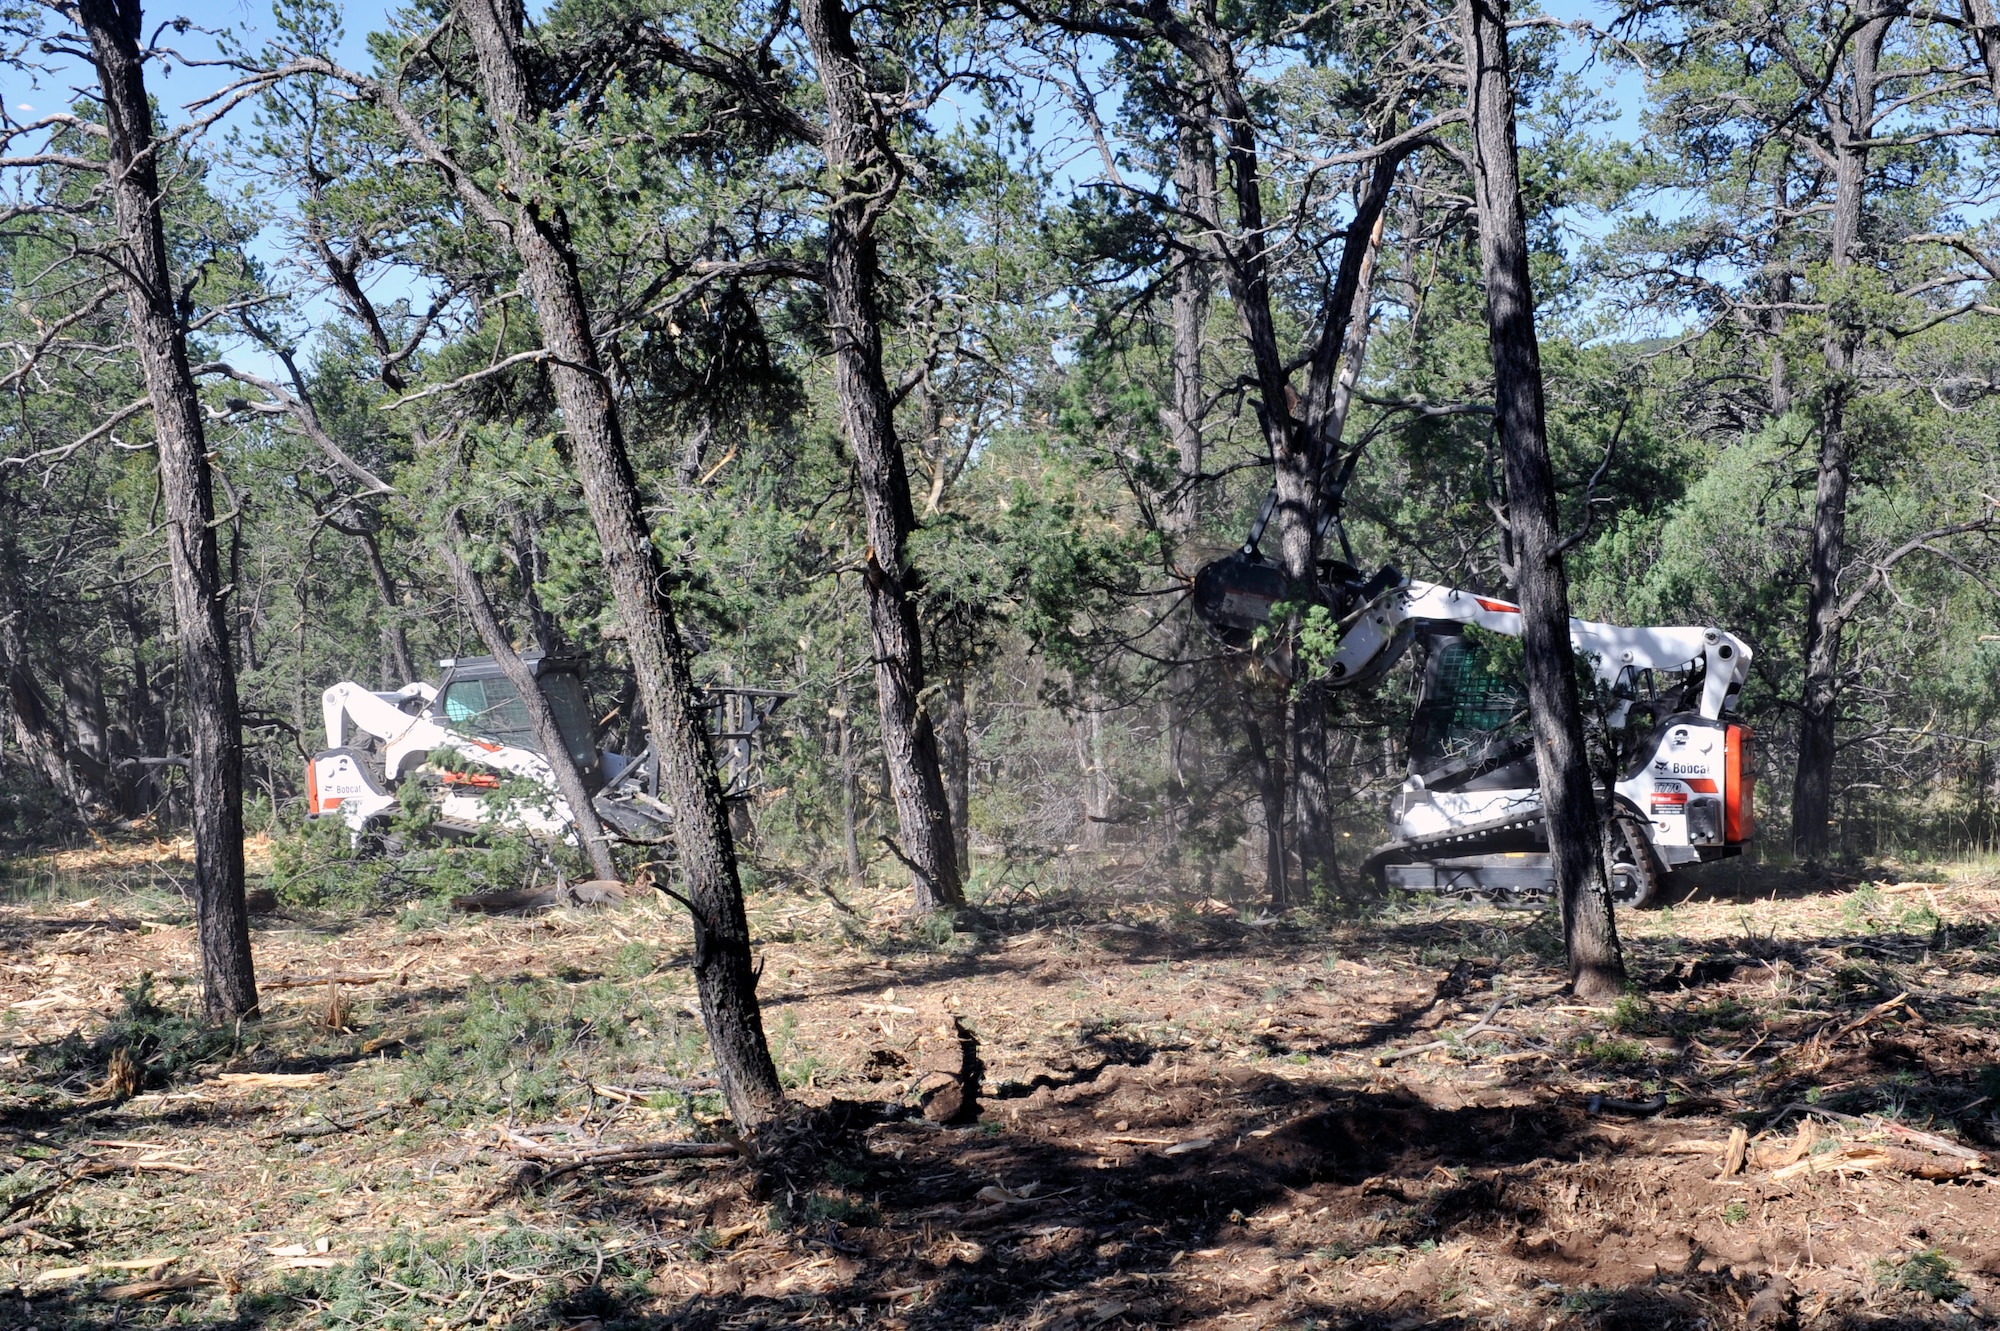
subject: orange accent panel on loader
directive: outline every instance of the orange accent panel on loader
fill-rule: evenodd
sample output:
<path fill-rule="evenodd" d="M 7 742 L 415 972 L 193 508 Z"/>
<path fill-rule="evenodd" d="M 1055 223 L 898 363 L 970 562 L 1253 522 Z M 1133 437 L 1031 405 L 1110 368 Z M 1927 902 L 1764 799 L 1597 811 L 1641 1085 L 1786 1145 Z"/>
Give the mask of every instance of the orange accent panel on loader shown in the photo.
<path fill-rule="evenodd" d="M 1754 833 L 1754 770 L 1751 753 L 1752 732 L 1745 726 L 1728 725 L 1725 732 L 1724 773 L 1724 841 L 1731 844 L 1749 841 Z"/>

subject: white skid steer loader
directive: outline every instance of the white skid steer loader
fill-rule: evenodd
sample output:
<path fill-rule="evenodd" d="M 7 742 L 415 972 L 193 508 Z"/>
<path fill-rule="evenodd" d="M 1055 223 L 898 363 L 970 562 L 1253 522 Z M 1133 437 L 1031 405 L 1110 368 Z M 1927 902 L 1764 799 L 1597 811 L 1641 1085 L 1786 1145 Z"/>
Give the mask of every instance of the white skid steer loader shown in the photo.
<path fill-rule="evenodd" d="M 501 826 L 565 840 L 573 838 L 571 814 L 519 696 L 492 657 L 443 659 L 441 683 L 411 682 L 392 692 L 376 692 L 349 681 L 324 690 L 322 705 L 328 747 L 309 759 L 306 784 L 309 816 L 341 818 L 357 838 L 384 830 L 407 782 L 416 781 L 433 814 L 429 830 L 447 836 L 467 836 Z M 653 841 L 666 837 L 673 811 L 658 798 L 657 768 L 649 747 L 633 758 L 596 747 L 578 658 L 522 653 L 553 713 L 595 808 L 608 828 L 630 838 Z M 765 689 L 717 688 L 705 690 L 715 724 L 710 736 L 719 759 L 726 798 L 749 794 L 761 729 L 788 693 Z"/>
<path fill-rule="evenodd" d="M 1364 865 L 1383 886 L 1400 890 L 1475 894 L 1508 903 L 1543 898 L 1554 886 L 1522 683 L 1467 627 L 1518 639 L 1522 631 L 1518 607 L 1505 601 L 1403 577 L 1391 566 L 1366 579 L 1349 563 L 1326 561 L 1320 589 L 1340 631 L 1323 682 L 1338 689 L 1377 682 L 1414 645 L 1421 677 L 1407 742 L 1408 774 L 1388 807 L 1390 840 L 1372 850 Z M 1603 699 L 1593 737 L 1613 770 L 1604 797 L 1611 820 L 1613 897 L 1624 907 L 1644 905 L 1673 868 L 1739 854 L 1754 833 L 1752 733 L 1733 717 L 1752 654 L 1733 634 L 1709 627 L 1624 627 L 1571 619 L 1571 645 L 1589 663 Z M 1263 518 L 1242 549 L 1203 567 L 1194 581 L 1194 607 L 1215 637 L 1232 650 L 1251 651 L 1277 605 L 1293 601 L 1283 572 L 1256 551 Z"/>

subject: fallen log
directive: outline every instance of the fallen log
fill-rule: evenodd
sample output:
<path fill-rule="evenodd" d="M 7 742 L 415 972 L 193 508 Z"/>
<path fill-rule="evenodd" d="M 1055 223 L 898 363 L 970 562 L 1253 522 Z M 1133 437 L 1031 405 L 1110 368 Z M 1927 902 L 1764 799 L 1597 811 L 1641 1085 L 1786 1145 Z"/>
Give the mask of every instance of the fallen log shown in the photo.
<path fill-rule="evenodd" d="M 403 983 L 406 973 L 404 969 L 394 971 L 342 972 L 314 975 L 280 975 L 258 978 L 259 990 L 268 990 L 333 985 L 359 986 L 383 982 Z"/>
<path fill-rule="evenodd" d="M 1974 1168 L 1984 1168 L 1988 1162 L 1988 1154 L 1940 1135 L 1911 1128 L 1876 1115 L 1858 1116 L 1799 1102 L 1794 1102 L 1781 1108 L 1764 1130 L 1767 1134 L 1793 1113 L 1813 1115 L 1874 1132 L 1880 1132 L 1934 1152 L 1966 1161 Z"/>
<path fill-rule="evenodd" d="M 499 914 L 516 913 L 563 906 L 590 907 L 614 905 L 626 900 L 631 890 L 626 884 L 613 880 L 591 880 L 570 884 L 560 881 L 545 888 L 508 890 L 463 895 L 452 898 L 452 908 L 461 912 Z"/>
<path fill-rule="evenodd" d="M 1977 1172 L 1980 1166 L 1971 1161 L 1955 1157 L 1941 1157 L 1899 1147 L 1868 1143 L 1856 1143 L 1822 1154 L 1812 1155 L 1772 1172 L 1772 1180 L 1785 1181 L 1803 1175 L 1865 1173 L 1880 1170 L 1891 1170 L 1933 1181 L 1952 1180 Z"/>
<path fill-rule="evenodd" d="M 185 1275 L 168 1278 L 145 1280 L 112 1286 L 98 1292 L 100 1298 L 118 1301 L 149 1300 L 219 1283 L 214 1278 L 200 1275 Z"/>
<path fill-rule="evenodd" d="M 531 1160 L 579 1168 L 639 1161 L 728 1157 L 742 1154 L 740 1146 L 732 1142 L 690 1142 L 680 1141 L 600 1145 L 587 1147 L 570 1147 L 543 1143 L 506 1129 L 496 1129 L 498 1144 L 511 1153 Z"/>

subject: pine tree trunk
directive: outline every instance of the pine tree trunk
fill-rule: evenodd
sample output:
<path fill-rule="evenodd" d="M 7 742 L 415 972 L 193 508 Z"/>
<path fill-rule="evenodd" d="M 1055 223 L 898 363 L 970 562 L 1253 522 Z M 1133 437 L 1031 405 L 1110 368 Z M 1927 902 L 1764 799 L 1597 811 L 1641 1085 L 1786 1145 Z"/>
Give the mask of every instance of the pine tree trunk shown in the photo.
<path fill-rule="evenodd" d="M 95 660 L 83 650 L 68 651 L 59 672 L 69 744 L 69 769 L 80 814 L 88 822 L 104 821 L 115 807 L 111 788 L 112 760 L 107 707 Z"/>
<path fill-rule="evenodd" d="M 1243 701 L 1244 729 L 1257 770 L 1259 797 L 1265 828 L 1266 888 L 1273 910 L 1283 911 L 1289 904 L 1287 852 L 1284 833 L 1285 813 L 1285 779 L 1283 759 L 1270 746 L 1249 702 Z"/>
<path fill-rule="evenodd" d="M 1846 558 L 1846 528 L 1851 466 L 1846 412 L 1853 389 L 1854 362 L 1863 329 L 1834 320 L 1822 344 L 1827 378 L 1821 409 L 1821 429 L 1803 641 L 1805 668 L 1801 697 L 1799 754 L 1792 801 L 1794 855 L 1809 862 L 1824 859 L 1831 845 L 1832 790 L 1837 749 L 1838 687 L 1844 622 L 1840 607 L 1840 579 Z M 1866 199 L 1869 136 L 1873 128 L 1880 53 L 1891 19 L 1869 17 L 1852 38 L 1852 101 L 1844 118 L 1831 125 L 1836 169 L 1829 263 L 1836 284 L 1851 271 Z"/>
<path fill-rule="evenodd" d="M 840 766 L 844 865 L 850 890 L 859 891 L 866 886 L 865 864 L 859 844 L 859 785 L 850 719 L 845 713 L 843 699 L 843 714 L 838 720 L 838 759 Z"/>
<path fill-rule="evenodd" d="M 836 646 L 832 673 L 836 682 L 834 710 L 836 760 L 838 764 L 841 798 L 844 867 L 850 891 L 859 891 L 866 886 L 866 866 L 860 847 L 860 803 L 859 780 L 850 707 L 850 694 L 846 681 L 844 651 Z"/>
<path fill-rule="evenodd" d="M 944 714 L 938 732 L 941 770 L 950 814 L 955 859 L 962 883 L 970 874 L 969 832 L 970 739 L 964 674 L 963 670 L 953 670 L 940 689 Z"/>
<path fill-rule="evenodd" d="M 485 98 L 514 198 L 540 200 L 499 215 L 493 202 L 456 178 L 461 194 L 515 250 L 550 360 L 548 372 L 602 553 L 609 589 L 619 612 L 659 768 L 661 798 L 673 808 L 676 861 L 685 876 L 696 938 L 694 966 L 704 1021 L 725 1100 L 739 1130 L 754 1131 L 781 1110 L 783 1094 L 762 1028 L 749 935 L 733 842 L 686 655 L 667 589 L 671 580 L 652 541 L 615 404 L 591 326 L 566 217 L 542 188 L 538 156 L 524 136 L 538 118 L 519 45 L 522 14 L 509 0 L 463 0 L 459 7 L 478 60 Z"/>
<path fill-rule="evenodd" d="M 1841 386 L 1830 385 L 1823 413 L 1807 592 L 1807 616 L 1804 635 L 1805 670 L 1801 696 L 1799 749 L 1791 809 L 1794 856 L 1813 863 L 1825 858 L 1831 844 L 1832 782 L 1837 749 L 1838 681 L 1843 623 L 1839 613 L 1839 577 L 1845 554 L 1846 509 L 1850 475 Z M 1829 371 L 1837 357 L 1828 355 Z"/>
<path fill-rule="evenodd" d="M 528 613 L 530 632 L 538 648 L 546 654 L 558 654 L 564 649 L 559 623 L 542 601 L 539 588 L 546 575 L 546 563 L 536 523 L 518 507 L 508 510 L 509 540 L 520 583 L 522 600 Z"/>
<path fill-rule="evenodd" d="M 1345 424 L 1366 350 L 1375 266 L 1382 238 L 1389 189 L 1399 159 L 1383 158 L 1344 243 L 1342 278 L 1336 286 L 1337 309 L 1346 311 L 1331 391 L 1320 386 L 1321 372 L 1311 379 L 1306 404 L 1306 429 L 1318 442 L 1314 451 L 1325 486 L 1336 483 Z M 1336 806 L 1330 736 L 1337 701 L 1323 681 L 1309 680 L 1300 687 L 1293 711 L 1294 757 L 1299 805 L 1297 841 L 1308 894 L 1347 895 L 1339 861 L 1334 815 Z M 1351 294 L 1343 292 L 1349 255 L 1358 251 Z M 1333 337 L 1336 328 L 1331 325 L 1322 336 Z"/>
<path fill-rule="evenodd" d="M 1175 185 L 1184 248 L 1176 257 L 1171 302 L 1171 342 L 1172 406 L 1161 413 L 1176 456 L 1176 493 L 1166 512 L 1167 524 L 1177 546 L 1190 540 L 1199 529 L 1206 403 L 1203 379 L 1203 338 L 1208 310 L 1209 276 L 1203 260 L 1205 220 L 1215 206 L 1216 172 L 1212 141 L 1205 126 L 1188 119 L 1177 126 Z"/>
<path fill-rule="evenodd" d="M 1109 808 L 1109 786 L 1104 767 L 1102 732 L 1102 713 L 1099 699 L 1094 689 L 1087 701 L 1084 716 L 1076 728 L 1075 739 L 1081 778 L 1083 821 L 1079 840 L 1084 847 L 1095 850 L 1103 848 L 1106 838 L 1106 820 Z"/>
<path fill-rule="evenodd" d="M 1175 183 L 1182 251 L 1176 257 L 1171 304 L 1171 343 L 1172 403 L 1160 413 L 1175 454 L 1175 492 L 1161 514 L 1175 565 L 1192 575 L 1194 546 L 1200 531 L 1207 405 L 1204 381 L 1204 334 L 1208 315 L 1211 271 L 1205 260 L 1209 217 L 1215 209 L 1216 177 L 1213 142 L 1204 121 L 1191 114 L 1177 126 Z M 1199 712 L 1193 660 L 1206 652 L 1204 632 L 1187 599 L 1171 625 L 1168 655 L 1174 662 L 1161 696 L 1167 778 L 1167 831 L 1172 855 L 1187 824 L 1188 803 L 1185 758 L 1190 742 L 1189 722 Z"/>
<path fill-rule="evenodd" d="M 597 880 L 615 880 L 619 877 L 609 841 L 552 708 L 528 665 L 516 654 L 479 577 L 465 561 L 460 546 L 471 542 L 462 514 L 454 508 L 446 521 L 446 531 L 436 546 L 476 632 L 519 697 L 563 799 L 568 806 L 576 832 Z"/>
<path fill-rule="evenodd" d="M 835 385 L 848 438 L 856 457 L 870 542 L 865 565 L 884 753 L 920 911 L 961 904 L 963 893 L 933 723 L 921 704 L 924 676 L 922 643 L 914 597 L 918 582 L 908 546 L 916 525 L 904 452 L 895 431 L 893 402 L 884 376 L 881 329 L 874 291 L 880 268 L 873 223 L 896 191 L 899 169 L 884 141 L 847 13 L 839 0 L 804 0 L 800 17 L 812 48 L 828 113 L 823 145 L 833 197 L 826 216 L 826 285 Z"/>
<path fill-rule="evenodd" d="M 108 134 L 107 171 L 120 250 L 115 261 L 155 419 L 167 547 L 188 707 L 197 936 L 202 968 L 204 1013 L 213 1022 L 255 1012 L 257 1001 L 244 891 L 241 731 L 234 665 L 229 647 L 224 587 L 215 534 L 212 482 L 198 396 L 190 370 L 162 222 L 159 155 L 143 73 L 141 7 L 137 0 L 80 0 L 74 12 L 89 39 L 99 79 Z"/>
<path fill-rule="evenodd" d="M 393 670 L 399 677 L 391 687 L 398 687 L 419 678 L 403 624 L 400 594 L 383 560 L 377 535 L 365 527 L 352 528 L 330 522 L 335 529 L 360 541 L 371 576 L 390 622 L 382 627 L 381 637 Z"/>
<path fill-rule="evenodd" d="M 30 664 L 26 610 L 8 579 L 0 571 L 0 685 L 17 748 L 32 761 L 57 795 L 81 812 L 72 778 L 65 737 L 54 719 L 52 707 Z"/>
<path fill-rule="evenodd" d="M 1569 593 L 1561 552 L 1555 487 L 1546 439 L 1543 388 L 1530 277 L 1506 30 L 1505 0 L 1459 0 L 1475 159 L 1475 189 L 1497 415 L 1522 624 L 1530 719 L 1573 990 L 1590 1001 L 1615 997 L 1626 977 L 1609 894 L 1605 829 L 1588 768 L 1569 622 Z"/>
<path fill-rule="evenodd" d="M 1990 89 L 1995 100 L 2000 102 L 2000 18 L 1996 18 L 1994 7 L 1990 0 L 1962 0 L 1964 14 L 1970 26 L 1972 35 L 1979 49 Z"/>

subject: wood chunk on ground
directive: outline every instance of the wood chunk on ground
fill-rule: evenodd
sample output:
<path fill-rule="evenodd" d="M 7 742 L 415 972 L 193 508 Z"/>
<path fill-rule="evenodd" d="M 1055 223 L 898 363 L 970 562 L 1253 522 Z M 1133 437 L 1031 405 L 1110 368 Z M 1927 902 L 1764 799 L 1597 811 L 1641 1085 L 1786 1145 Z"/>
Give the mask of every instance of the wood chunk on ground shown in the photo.
<path fill-rule="evenodd" d="M 977 1037 L 955 1016 L 920 1035 L 915 1066 L 919 1074 L 918 1088 L 924 1116 L 934 1123 L 967 1123 L 978 1116 L 977 1092 L 984 1069 L 978 1051 Z"/>

